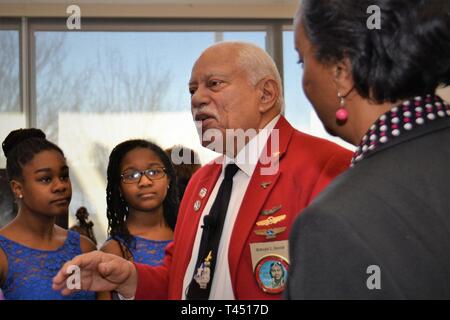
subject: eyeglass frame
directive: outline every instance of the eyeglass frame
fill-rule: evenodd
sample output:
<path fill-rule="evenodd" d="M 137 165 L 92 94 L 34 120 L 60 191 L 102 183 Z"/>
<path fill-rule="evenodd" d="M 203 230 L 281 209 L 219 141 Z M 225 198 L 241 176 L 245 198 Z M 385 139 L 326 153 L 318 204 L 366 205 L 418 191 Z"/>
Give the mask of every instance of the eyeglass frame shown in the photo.
<path fill-rule="evenodd" d="M 133 182 L 126 182 L 124 181 L 124 177 L 125 173 L 123 173 L 120 175 L 121 179 L 121 182 L 125 184 L 132 184 L 137 183 L 139 184 L 143 176 L 145 175 L 147 178 L 148 179 L 152 181 L 157 180 L 159 180 L 167 176 L 167 172 L 165 167 L 154 167 L 156 168 L 152 168 L 141 171 L 137 170 L 134 170 L 133 173 L 139 173 L 140 175 L 139 179 L 137 181 Z M 156 169 L 162 169 L 163 173 L 163 174 L 160 178 L 156 178 L 150 177 L 145 173 L 148 171 L 154 170 Z"/>

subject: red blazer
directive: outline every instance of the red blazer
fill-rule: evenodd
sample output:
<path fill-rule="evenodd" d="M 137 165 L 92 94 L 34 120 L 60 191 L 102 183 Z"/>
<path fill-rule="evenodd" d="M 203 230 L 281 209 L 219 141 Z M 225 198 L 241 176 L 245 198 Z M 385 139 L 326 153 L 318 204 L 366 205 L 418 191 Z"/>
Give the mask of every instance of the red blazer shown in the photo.
<path fill-rule="evenodd" d="M 279 158 L 279 168 L 275 175 L 261 175 L 262 162 L 258 163 L 248 187 L 235 222 L 228 253 L 229 266 L 235 299 L 281 299 L 281 294 L 268 294 L 261 290 L 255 278 L 251 258 L 250 244 L 272 241 L 254 232 L 257 228 L 256 222 L 262 220 L 261 211 L 282 205 L 280 212 L 287 216 L 276 227 L 287 227 L 285 231 L 277 235 L 276 241 L 288 239 L 290 228 L 295 218 L 327 184 L 349 166 L 352 153 L 328 141 L 302 133 L 294 129 L 282 116 L 274 128 L 279 130 L 279 150 L 271 150 L 270 137 L 267 146 L 269 154 Z M 200 168 L 191 179 L 184 195 L 180 208 L 173 242 L 167 246 L 164 264 L 158 268 L 136 263 L 138 275 L 138 283 L 136 299 L 181 299 L 185 272 L 190 261 L 197 228 L 205 205 L 221 172 L 221 165 L 213 162 Z M 202 188 L 206 188 L 209 192 L 201 201 L 201 206 L 198 211 L 194 211 L 194 203 L 200 199 L 199 193 Z M 262 187 L 263 182 L 266 187 Z"/>

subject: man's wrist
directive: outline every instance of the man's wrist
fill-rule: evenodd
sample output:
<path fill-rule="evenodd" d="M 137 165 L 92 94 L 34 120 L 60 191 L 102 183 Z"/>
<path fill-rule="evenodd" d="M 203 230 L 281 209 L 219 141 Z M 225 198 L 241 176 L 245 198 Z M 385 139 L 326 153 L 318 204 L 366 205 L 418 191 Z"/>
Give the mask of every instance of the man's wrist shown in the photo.
<path fill-rule="evenodd" d="M 130 272 L 130 273 L 127 279 L 121 284 L 117 287 L 116 291 L 122 299 L 123 300 L 132 300 L 134 299 L 137 288 L 137 271 L 135 266 L 132 262 L 128 261 L 127 261 Z"/>
<path fill-rule="evenodd" d="M 129 298 L 124 297 L 119 293 L 117 293 L 117 295 L 120 301 L 121 300 L 135 300 L 135 296 L 133 296 Z"/>

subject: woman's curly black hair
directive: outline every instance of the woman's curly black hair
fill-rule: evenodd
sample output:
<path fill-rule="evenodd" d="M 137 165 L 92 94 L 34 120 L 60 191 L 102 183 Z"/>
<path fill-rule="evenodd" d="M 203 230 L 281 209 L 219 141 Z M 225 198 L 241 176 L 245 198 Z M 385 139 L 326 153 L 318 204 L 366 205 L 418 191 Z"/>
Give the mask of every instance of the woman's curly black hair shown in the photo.
<path fill-rule="evenodd" d="M 26 129 L 19 129 L 11 131 L 2 143 L 2 148 L 7 159 L 6 169 L 9 181 L 16 179 L 23 179 L 22 172 L 23 167 L 33 159 L 36 154 L 46 150 L 54 150 L 61 153 L 64 157 L 63 151 L 56 145 L 46 139 L 46 135 L 42 130 L 34 128 L 30 128 Z"/>
<path fill-rule="evenodd" d="M 359 95 L 379 103 L 394 102 L 419 95 L 433 94 L 438 87 L 450 85 L 450 0 L 302 0 L 297 18 L 299 18 L 307 36 L 316 50 L 316 58 L 323 63 L 335 63 L 346 58 L 350 60 L 355 87 Z M 367 9 L 374 4 L 380 9 L 380 29 L 372 29 L 368 27 L 368 20 L 374 12 Z"/>
<path fill-rule="evenodd" d="M 151 150 L 159 157 L 163 164 L 167 175 L 170 180 L 167 194 L 163 202 L 163 210 L 164 218 L 169 227 L 174 231 L 177 218 L 179 202 L 176 184 L 176 176 L 170 160 L 166 153 L 158 145 L 145 140 L 137 139 L 123 142 L 117 145 L 112 151 L 110 155 L 107 171 L 107 182 L 106 197 L 107 205 L 108 233 L 111 238 L 117 240 L 121 245 L 124 241 L 127 248 L 121 248 L 124 257 L 129 255 L 129 249 L 126 254 L 124 250 L 134 245 L 133 239 L 126 225 L 126 220 L 129 214 L 127 202 L 122 196 L 120 191 L 121 177 L 120 166 L 123 159 L 128 152 L 137 148 L 143 148 Z"/>

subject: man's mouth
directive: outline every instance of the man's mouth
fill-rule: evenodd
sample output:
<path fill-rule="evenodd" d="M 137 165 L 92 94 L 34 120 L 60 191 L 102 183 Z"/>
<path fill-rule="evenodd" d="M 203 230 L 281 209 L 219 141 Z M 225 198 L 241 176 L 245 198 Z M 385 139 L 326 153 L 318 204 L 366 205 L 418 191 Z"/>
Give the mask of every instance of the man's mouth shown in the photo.
<path fill-rule="evenodd" d="M 202 121 L 202 122 L 209 119 L 214 119 L 214 117 L 208 114 L 204 113 L 198 113 L 195 117 L 195 121 Z"/>

